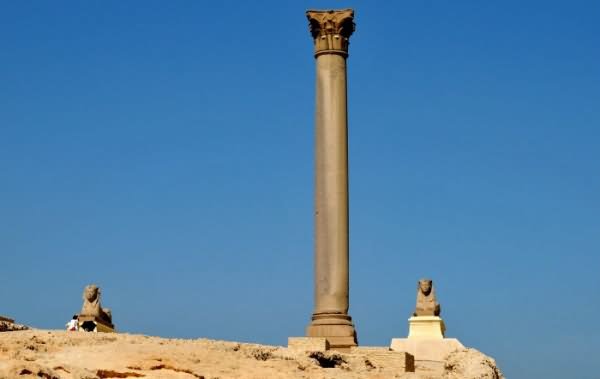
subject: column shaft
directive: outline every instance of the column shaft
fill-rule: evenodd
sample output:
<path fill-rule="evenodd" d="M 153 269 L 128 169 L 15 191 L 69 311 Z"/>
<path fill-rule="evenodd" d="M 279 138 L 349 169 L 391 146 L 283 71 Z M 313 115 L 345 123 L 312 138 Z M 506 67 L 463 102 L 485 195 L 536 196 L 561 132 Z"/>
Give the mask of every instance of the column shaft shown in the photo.
<path fill-rule="evenodd" d="M 347 137 L 346 73 L 346 58 L 339 54 L 320 54 L 316 60 L 316 125 L 315 188 L 315 314 L 330 313 L 347 314 L 349 305 L 348 298 L 349 277 L 348 268 L 348 183 Z"/>

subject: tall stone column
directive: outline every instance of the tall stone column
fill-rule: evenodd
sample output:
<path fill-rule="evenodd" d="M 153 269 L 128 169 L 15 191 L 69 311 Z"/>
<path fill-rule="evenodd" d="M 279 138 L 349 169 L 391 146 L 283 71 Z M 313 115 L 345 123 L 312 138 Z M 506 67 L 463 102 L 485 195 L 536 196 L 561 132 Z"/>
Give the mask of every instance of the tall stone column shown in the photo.
<path fill-rule="evenodd" d="M 348 178 L 347 121 L 346 60 L 348 54 L 349 39 L 354 30 L 353 9 L 320 11 L 312 10 L 307 11 L 311 34 L 314 38 L 316 65 L 316 120 L 315 207 L 315 307 L 311 323 L 307 328 L 307 337 L 326 337 L 331 348 L 344 350 L 357 345 L 356 332 L 349 313 L 349 267 Z"/>

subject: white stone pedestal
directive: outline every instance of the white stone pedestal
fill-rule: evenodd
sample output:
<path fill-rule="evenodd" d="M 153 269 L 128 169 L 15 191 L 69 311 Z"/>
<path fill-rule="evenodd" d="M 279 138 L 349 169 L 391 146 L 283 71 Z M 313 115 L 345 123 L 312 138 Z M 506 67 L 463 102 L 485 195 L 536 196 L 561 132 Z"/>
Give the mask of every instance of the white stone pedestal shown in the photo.
<path fill-rule="evenodd" d="M 443 339 L 445 334 L 445 326 L 443 321 L 440 317 L 436 316 L 415 316 L 410 318 L 409 319 L 409 333 L 408 338 L 424 338 Z"/>
<path fill-rule="evenodd" d="M 443 362 L 445 357 L 452 351 L 465 348 L 457 339 L 451 338 L 444 338 L 445 332 L 445 326 L 443 321 L 440 317 L 434 316 L 417 316 L 409 318 L 409 334 L 408 338 L 393 338 L 390 346 L 390 350 L 395 351 L 402 351 L 413 355 L 416 361 L 422 361 Z"/>

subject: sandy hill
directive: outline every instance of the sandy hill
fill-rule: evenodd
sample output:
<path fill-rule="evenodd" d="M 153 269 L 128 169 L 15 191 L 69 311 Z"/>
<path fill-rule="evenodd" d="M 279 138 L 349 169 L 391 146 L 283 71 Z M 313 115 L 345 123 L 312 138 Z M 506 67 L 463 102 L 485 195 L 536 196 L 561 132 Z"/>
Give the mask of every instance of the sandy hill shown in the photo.
<path fill-rule="evenodd" d="M 190 379 L 199 378 L 210 379 L 241 378 L 362 378 L 411 378 L 418 379 L 433 378 L 498 379 L 503 378 L 492 359 L 473 349 L 467 349 L 450 354 L 444 363 L 434 368 L 417 365 L 416 372 L 407 372 L 405 367 L 398 364 L 404 353 L 391 353 L 366 349 L 360 352 L 349 353 L 296 351 L 281 347 L 201 339 L 188 340 L 151 337 L 142 335 L 72 332 L 40 330 L 0 332 L 0 378 L 58 378 L 62 379 L 79 378 L 175 378 Z"/>

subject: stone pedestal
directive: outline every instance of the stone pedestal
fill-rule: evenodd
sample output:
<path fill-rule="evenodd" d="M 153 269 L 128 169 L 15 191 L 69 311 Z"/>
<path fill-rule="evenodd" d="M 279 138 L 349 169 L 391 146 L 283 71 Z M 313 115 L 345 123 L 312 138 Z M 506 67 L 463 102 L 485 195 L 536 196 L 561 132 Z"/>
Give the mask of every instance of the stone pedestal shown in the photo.
<path fill-rule="evenodd" d="M 406 352 L 414 356 L 416 361 L 428 361 L 443 362 L 449 353 L 456 350 L 463 349 L 464 347 L 458 340 L 453 338 L 441 339 L 416 338 L 412 339 L 408 338 L 394 338 L 391 342 L 390 349 L 394 351 L 399 351 Z"/>
<path fill-rule="evenodd" d="M 351 9 L 340 10 L 320 11 L 311 10 L 307 12 L 311 33 L 314 41 L 316 65 L 315 170 L 315 306 L 310 325 L 305 329 L 308 337 L 325 337 L 331 349 L 346 350 L 357 345 L 356 332 L 348 311 L 349 307 L 348 188 L 346 63 L 349 39 L 354 30 L 353 13 Z"/>
<path fill-rule="evenodd" d="M 416 316 L 409 319 L 409 333 L 408 338 L 393 338 L 391 342 L 390 349 L 394 351 L 403 351 L 409 353 L 414 356 L 416 361 L 422 361 L 443 362 L 446 356 L 452 351 L 465 348 L 457 339 L 451 338 L 444 338 L 445 332 L 445 326 L 443 321 L 440 317 L 434 316 Z"/>
<path fill-rule="evenodd" d="M 79 329 L 80 331 L 97 332 L 101 332 L 110 333 L 115 332 L 114 325 L 106 322 L 97 317 L 89 316 L 80 316 L 78 320 Z"/>
<path fill-rule="evenodd" d="M 415 316 L 410 318 L 409 319 L 409 333 L 408 338 L 420 338 L 443 339 L 445 334 L 445 326 L 443 321 L 440 317 L 436 316 Z"/>

